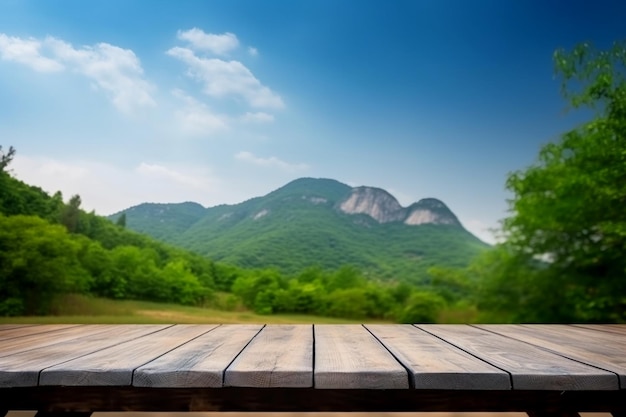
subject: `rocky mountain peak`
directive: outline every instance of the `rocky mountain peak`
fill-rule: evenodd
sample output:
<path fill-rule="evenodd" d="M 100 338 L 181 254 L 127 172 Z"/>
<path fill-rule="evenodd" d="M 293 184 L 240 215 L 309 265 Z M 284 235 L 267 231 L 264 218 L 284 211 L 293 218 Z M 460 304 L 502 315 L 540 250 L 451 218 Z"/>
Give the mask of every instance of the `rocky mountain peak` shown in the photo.
<path fill-rule="evenodd" d="M 400 220 L 403 216 L 403 208 L 393 196 L 384 190 L 372 187 L 361 186 L 353 188 L 351 193 L 345 200 L 341 202 L 339 207 L 342 212 L 349 214 L 366 214 L 378 221 L 379 223 L 383 223 Z"/>
<path fill-rule="evenodd" d="M 402 206 L 393 196 L 386 191 L 378 188 L 361 186 L 353 188 L 351 192 L 338 206 L 341 211 L 348 214 L 366 214 L 380 223 L 399 221 L 409 225 L 435 224 L 450 225 L 461 225 L 456 217 L 442 201 L 434 198 L 426 198 L 419 201 L 406 208 Z"/>
<path fill-rule="evenodd" d="M 458 219 L 446 205 L 440 200 L 433 198 L 426 198 L 418 201 L 407 208 L 407 214 L 404 223 L 408 225 L 433 224 L 456 225 L 461 225 Z"/>

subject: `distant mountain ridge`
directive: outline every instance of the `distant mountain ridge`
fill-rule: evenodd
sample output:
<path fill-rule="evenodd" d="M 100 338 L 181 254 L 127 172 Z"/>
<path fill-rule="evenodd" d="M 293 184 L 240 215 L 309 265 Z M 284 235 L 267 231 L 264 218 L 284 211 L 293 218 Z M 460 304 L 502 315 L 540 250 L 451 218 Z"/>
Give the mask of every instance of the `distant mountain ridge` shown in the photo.
<path fill-rule="evenodd" d="M 407 225 L 436 224 L 444 224 L 462 226 L 457 218 L 443 202 L 434 198 L 430 198 L 422 199 L 406 208 L 402 207 L 398 201 L 393 196 L 383 189 L 363 186 L 353 188 L 350 196 L 340 203 L 339 207 L 344 213 L 351 214 L 366 214 L 380 223 L 384 223 L 400 221 Z"/>
<path fill-rule="evenodd" d="M 160 239 L 198 252 L 214 259 L 233 263 L 246 267 L 276 267 L 286 273 L 295 273 L 310 265 L 318 265 L 324 268 L 336 268 L 347 263 L 357 266 L 375 279 L 399 279 L 419 282 L 425 280 L 425 270 L 432 265 L 463 266 L 487 245 L 465 230 L 453 212 L 441 201 L 434 198 L 425 198 L 404 208 L 390 193 L 382 189 L 364 186 L 352 187 L 332 179 L 299 178 L 264 196 L 253 198 L 238 204 L 205 208 L 196 203 L 164 204 L 144 203 L 111 216 L 112 221 L 125 212 L 128 227 Z"/>

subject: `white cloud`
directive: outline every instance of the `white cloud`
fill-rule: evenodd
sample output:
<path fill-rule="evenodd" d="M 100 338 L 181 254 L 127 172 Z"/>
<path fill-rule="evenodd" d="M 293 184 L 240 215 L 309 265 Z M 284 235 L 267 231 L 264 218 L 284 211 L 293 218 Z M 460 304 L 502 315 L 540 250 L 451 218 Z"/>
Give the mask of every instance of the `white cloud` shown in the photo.
<path fill-rule="evenodd" d="M 26 65 L 39 72 L 54 72 L 61 71 L 65 68 L 61 63 L 49 57 L 43 56 L 41 52 L 42 46 L 42 42 L 33 38 L 24 39 L 17 37 L 10 37 L 0 32 L 0 56 L 3 60 L 15 62 Z"/>
<path fill-rule="evenodd" d="M 259 55 L 258 49 L 254 47 L 248 47 L 248 52 L 251 56 L 255 57 Z"/>
<path fill-rule="evenodd" d="M 104 91 L 110 98 L 115 106 L 122 112 L 129 113 L 140 107 L 151 107 L 157 105 L 149 92 L 153 88 L 143 77 L 143 70 L 139 60 L 132 50 L 122 48 L 106 43 L 99 43 L 93 46 L 84 46 L 78 49 L 68 43 L 53 37 L 47 37 L 42 40 L 31 38 L 26 39 L 0 34 L 0 55 L 3 60 L 15 61 L 28 66 L 37 71 L 44 72 L 53 72 L 68 69 L 83 75 L 93 81 L 93 86 Z"/>
<path fill-rule="evenodd" d="M 181 127 L 182 131 L 188 134 L 196 136 L 201 136 L 210 135 L 225 131 L 229 129 L 229 120 L 227 116 L 216 114 L 211 111 L 206 105 L 185 94 L 183 91 L 176 89 L 171 93 L 176 97 L 185 103 L 184 107 L 176 111 L 175 115 Z"/>
<path fill-rule="evenodd" d="M 281 97 L 260 82 L 245 65 L 238 61 L 226 61 L 215 58 L 202 58 L 196 55 L 190 48 L 174 47 L 167 51 L 168 55 L 178 59 L 188 65 L 187 74 L 203 84 L 203 92 L 212 97 L 222 98 L 231 96 L 244 99 L 249 106 L 256 108 L 283 108 L 284 104 Z"/>
<path fill-rule="evenodd" d="M 227 32 L 222 35 L 206 33 L 202 30 L 197 28 L 193 28 L 184 32 L 179 30 L 177 35 L 178 39 L 188 41 L 195 50 L 208 51 L 218 55 L 223 55 L 232 50 L 238 48 L 239 42 L 235 34 Z"/>
<path fill-rule="evenodd" d="M 44 157 L 19 154 L 12 163 L 13 174 L 21 180 L 40 187 L 51 194 L 57 191 L 61 191 L 66 202 L 72 195 L 79 194 L 85 210 L 96 210 L 97 214 L 107 215 L 144 202 L 153 202 L 170 203 L 189 201 L 195 201 L 206 206 L 221 203 L 232 198 L 226 189 L 221 186 L 221 181 L 205 168 L 197 167 L 175 167 L 143 162 L 135 167 L 126 168 L 96 161 L 66 161 Z"/>
<path fill-rule="evenodd" d="M 122 112 L 130 113 L 135 109 L 141 107 L 151 107 L 157 105 L 150 94 L 151 86 L 143 77 L 143 70 L 139 60 L 132 50 L 122 48 L 106 43 L 99 43 L 93 46 L 85 46 L 77 50 L 71 44 L 48 36 L 45 42 L 51 49 L 56 57 L 66 63 L 75 71 L 94 81 L 95 85 L 107 93 L 116 107 Z"/>
<path fill-rule="evenodd" d="M 243 123 L 272 123 L 274 120 L 274 115 L 262 112 L 247 112 L 239 118 Z"/>
<path fill-rule="evenodd" d="M 264 158 L 256 156 L 250 152 L 245 151 L 241 151 L 235 155 L 235 159 L 253 164 L 261 167 L 278 168 L 290 172 L 305 170 L 309 168 L 309 166 L 303 163 L 295 164 L 289 163 L 282 160 L 276 157 L 272 156 L 268 158 Z"/>
<path fill-rule="evenodd" d="M 136 172 L 149 179 L 163 181 L 168 181 L 177 185 L 180 186 L 206 191 L 210 191 L 213 187 L 214 181 L 201 175 L 200 176 L 195 173 L 190 174 L 182 172 L 157 164 L 151 164 L 142 162 L 136 169 Z"/>

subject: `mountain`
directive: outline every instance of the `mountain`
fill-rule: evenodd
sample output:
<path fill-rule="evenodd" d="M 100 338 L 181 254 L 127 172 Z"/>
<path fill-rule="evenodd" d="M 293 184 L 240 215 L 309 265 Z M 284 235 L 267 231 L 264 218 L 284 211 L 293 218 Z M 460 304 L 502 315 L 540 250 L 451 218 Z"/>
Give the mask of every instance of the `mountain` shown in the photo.
<path fill-rule="evenodd" d="M 402 207 L 396 199 L 386 191 L 381 189 L 364 186 L 353 188 L 350 195 L 340 203 L 339 209 L 345 213 L 350 214 L 366 214 L 380 223 L 396 222 L 399 221 L 409 225 L 434 224 L 441 224 L 454 225 L 462 227 L 460 223 L 456 217 L 443 202 L 433 198 L 423 199 L 407 208 Z"/>
<path fill-rule="evenodd" d="M 204 208 L 197 203 L 164 204 L 144 203 L 109 217 L 114 220 L 124 212 L 127 217 L 127 227 L 218 260 L 250 268 L 276 267 L 286 273 L 296 273 L 311 265 L 334 269 L 348 263 L 356 266 L 372 279 L 399 280 L 421 283 L 427 279 L 425 272 L 430 266 L 464 266 L 487 245 L 465 230 L 453 212 L 442 201 L 432 198 L 423 199 L 404 208 L 388 191 L 372 187 L 352 187 L 331 179 L 300 178 L 262 197 L 257 197 L 238 204 Z"/>

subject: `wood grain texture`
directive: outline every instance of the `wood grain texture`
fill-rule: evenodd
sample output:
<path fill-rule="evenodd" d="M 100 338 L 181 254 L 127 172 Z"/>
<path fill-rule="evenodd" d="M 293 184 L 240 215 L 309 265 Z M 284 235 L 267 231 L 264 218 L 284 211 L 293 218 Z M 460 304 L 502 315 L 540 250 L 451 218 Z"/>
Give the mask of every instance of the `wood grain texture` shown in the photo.
<path fill-rule="evenodd" d="M 599 331 L 609 332 L 621 334 L 626 334 L 626 324 L 602 324 L 598 325 L 590 324 L 577 324 L 571 326 L 576 327 L 585 328 L 589 329 Z"/>
<path fill-rule="evenodd" d="M 42 370 L 103 349 L 167 328 L 167 325 L 126 325 L 122 326 L 115 326 L 107 331 L 76 338 L 63 342 L 21 352 L 0 358 L 0 387 L 14 387 L 37 386 L 39 379 L 39 375 Z"/>
<path fill-rule="evenodd" d="M 575 338 L 586 339 L 592 339 L 609 343 L 617 343 L 626 344 L 626 332 L 622 332 L 619 328 L 615 328 L 615 331 L 600 331 L 590 328 L 585 328 L 571 325 L 557 324 L 544 324 L 540 325 L 519 325 L 527 329 L 533 329 L 540 333 L 549 333 L 559 338 L 563 337 L 569 339 Z"/>
<path fill-rule="evenodd" d="M 386 389 L 409 388 L 409 381 L 407 372 L 404 368 L 362 325 L 314 325 L 315 349 L 314 378 L 314 388 Z"/>
<path fill-rule="evenodd" d="M 133 385 L 140 387 L 174 388 L 179 387 L 208 387 L 215 388 L 223 386 L 224 374 L 227 367 L 261 329 L 263 325 L 223 325 L 208 332 L 184 345 L 179 347 L 135 370 L 133 378 Z"/>
<path fill-rule="evenodd" d="M 57 411 L 59 412 L 54 411 L 50 412 L 44 411 L 38 411 L 34 417 L 90 417 L 92 414 L 92 412 L 83 412 L 79 411 L 77 412 Z"/>
<path fill-rule="evenodd" d="M 60 330 L 78 326 L 79 325 L 75 325 L 62 324 L 60 325 L 41 325 L 21 327 L 15 327 L 7 329 L 0 331 L 0 341 L 32 335 L 37 334 L 51 332 L 56 330 Z"/>
<path fill-rule="evenodd" d="M 66 343 L 76 343 L 76 340 L 82 340 L 88 337 L 102 333 L 112 331 L 118 327 L 114 325 L 86 325 L 72 327 L 65 329 L 58 330 L 53 333 L 40 333 L 12 339 L 4 340 L 0 343 L 0 357 L 8 356 L 14 354 L 38 348 Z"/>
<path fill-rule="evenodd" d="M 0 331 L 16 328 L 24 327 L 35 326 L 35 324 L 0 324 Z"/>
<path fill-rule="evenodd" d="M 522 390 L 612 390 L 619 389 L 618 380 L 615 374 L 573 361 L 540 348 L 481 329 L 465 325 L 418 325 L 423 329 L 483 360 L 511 374 L 512 384 L 513 389 Z"/>
<path fill-rule="evenodd" d="M 268 325 L 259 333 L 227 369 L 225 375 L 224 385 L 237 387 L 284 388 L 304 388 L 313 386 L 313 325 Z"/>
<path fill-rule="evenodd" d="M 92 386 L 109 385 L 120 386 L 131 385 L 133 373 L 135 369 L 186 343 L 192 339 L 213 329 L 216 325 L 176 325 L 142 337 L 137 337 L 98 351 L 42 370 L 39 385 L 53 385 L 76 386 L 85 385 Z"/>
<path fill-rule="evenodd" d="M 511 389 L 510 377 L 507 373 L 490 365 L 463 351 L 411 325 L 386 325 L 369 325 L 365 326 L 409 371 L 416 389 L 453 389 L 476 390 L 506 390 Z"/>
<path fill-rule="evenodd" d="M 15 327 L 1 331 L 0 332 L 0 341 L 3 341 L 20 337 L 28 336 L 41 333 L 45 333 L 52 332 L 56 330 L 61 330 L 79 326 L 76 324 L 41 324 L 43 325 L 35 326 Z"/>
<path fill-rule="evenodd" d="M 517 325 L 482 325 L 478 327 L 544 348 L 563 356 L 616 373 L 620 379 L 620 384 L 622 388 L 626 387 L 626 334 L 621 334 L 606 332 L 598 332 L 594 330 L 561 325 L 524 326 Z"/>

